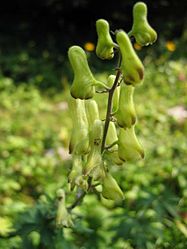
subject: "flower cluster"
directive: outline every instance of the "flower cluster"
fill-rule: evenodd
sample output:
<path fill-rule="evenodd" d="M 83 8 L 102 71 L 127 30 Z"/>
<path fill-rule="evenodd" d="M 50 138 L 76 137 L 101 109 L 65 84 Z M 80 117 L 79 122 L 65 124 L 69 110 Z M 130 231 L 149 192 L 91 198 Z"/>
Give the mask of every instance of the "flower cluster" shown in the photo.
<path fill-rule="evenodd" d="M 107 82 L 101 82 L 96 79 L 89 68 L 86 52 L 79 46 L 75 45 L 69 48 L 68 55 L 74 74 L 74 79 L 70 91 L 71 95 L 69 103 L 69 108 L 72 114 L 73 126 L 69 147 L 69 152 L 72 156 L 72 166 L 68 178 L 71 191 L 77 188 L 82 190 L 85 194 L 92 188 L 99 192 L 97 193 L 103 198 L 118 202 L 124 200 L 124 193 L 111 173 L 111 165 L 121 165 L 127 161 L 135 161 L 144 158 L 144 150 L 136 135 L 135 130 L 137 119 L 133 96 L 137 86 L 141 85 L 144 79 L 144 66 L 135 51 L 130 38 L 134 37 L 138 46 L 146 46 L 155 42 L 157 38 L 157 34 L 147 21 L 147 7 L 143 2 L 137 2 L 133 9 L 133 23 L 132 30 L 127 34 L 124 30 L 120 29 L 113 32 L 114 38 L 111 35 L 109 23 L 103 19 L 96 20 L 96 28 L 98 39 L 96 49 L 96 55 L 103 60 L 111 60 L 115 55 L 119 55 L 119 63 L 116 70 L 116 75 L 109 75 Z M 93 97 L 98 92 L 102 94 L 103 92 L 108 93 L 108 103 L 105 121 L 101 120 L 98 105 Z M 92 51 L 93 47 L 88 44 L 84 49 Z M 100 187 L 95 188 L 93 187 L 99 185 Z"/>

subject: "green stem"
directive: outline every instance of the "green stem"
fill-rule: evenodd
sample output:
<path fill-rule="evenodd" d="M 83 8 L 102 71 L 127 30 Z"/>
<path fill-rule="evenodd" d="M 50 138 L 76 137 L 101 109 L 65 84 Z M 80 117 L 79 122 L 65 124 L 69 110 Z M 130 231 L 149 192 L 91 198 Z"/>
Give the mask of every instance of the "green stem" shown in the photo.
<path fill-rule="evenodd" d="M 111 144 L 110 145 L 105 147 L 106 151 L 107 150 L 111 148 L 117 144 L 118 144 L 118 140 L 117 140 Z"/>
<path fill-rule="evenodd" d="M 87 193 L 86 191 L 82 191 L 79 196 L 78 196 L 70 207 L 68 207 L 68 211 L 71 212 L 72 208 L 73 209 L 81 203 Z M 88 179 L 88 192 L 90 190 L 91 186 L 92 179 L 90 176 Z"/>
<path fill-rule="evenodd" d="M 108 101 L 107 108 L 106 116 L 105 121 L 103 136 L 101 150 L 101 152 L 102 154 L 105 148 L 106 137 L 107 135 L 109 125 L 112 111 L 112 101 L 114 92 L 118 84 L 119 79 L 121 75 L 120 67 L 121 63 L 121 55 L 119 50 L 119 59 L 117 69 L 116 77 L 114 82 L 113 85 L 109 91 Z"/>
<path fill-rule="evenodd" d="M 76 198 L 74 202 L 68 209 L 69 212 L 82 202 L 83 198 L 85 197 L 86 193 L 85 191 L 82 191 L 80 195 Z"/>

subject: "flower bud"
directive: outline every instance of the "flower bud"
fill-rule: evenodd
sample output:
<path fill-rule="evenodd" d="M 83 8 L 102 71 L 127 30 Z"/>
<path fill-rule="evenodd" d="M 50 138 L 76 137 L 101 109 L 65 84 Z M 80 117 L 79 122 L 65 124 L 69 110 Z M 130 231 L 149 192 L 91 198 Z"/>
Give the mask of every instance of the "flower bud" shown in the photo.
<path fill-rule="evenodd" d="M 113 200 L 107 199 L 102 196 L 102 194 L 100 194 L 100 200 L 102 204 L 102 206 L 106 207 L 108 209 L 113 209 L 115 206 L 115 201 Z"/>
<path fill-rule="evenodd" d="M 95 120 L 98 119 L 99 119 L 99 113 L 98 106 L 96 101 L 92 99 L 88 99 L 90 100 L 85 100 L 85 104 L 86 112 L 89 128 L 89 130 L 92 130 L 93 125 Z"/>
<path fill-rule="evenodd" d="M 98 40 L 96 48 L 96 53 L 99 58 L 104 60 L 107 59 L 109 60 L 113 58 L 114 54 L 113 47 L 114 47 L 112 39 L 110 35 L 110 29 L 109 25 L 107 21 L 103 19 L 100 19 L 96 21 L 96 29 L 98 37 Z"/>
<path fill-rule="evenodd" d="M 68 177 L 68 181 L 70 184 L 70 190 L 73 190 L 75 186 L 76 185 L 80 187 L 83 186 L 83 181 L 82 177 L 83 179 L 82 172 L 82 164 L 83 164 L 82 160 L 82 156 L 80 155 L 73 154 L 72 159 L 72 167 Z M 87 184 L 87 181 L 86 182 Z"/>
<path fill-rule="evenodd" d="M 102 185 L 102 195 L 104 198 L 116 201 L 120 201 L 124 199 L 124 195 L 118 184 L 115 179 L 114 179 L 110 173 L 106 173 L 106 175 L 103 180 Z"/>
<path fill-rule="evenodd" d="M 119 158 L 118 152 L 118 148 L 116 151 L 108 151 L 110 150 L 105 151 L 104 155 L 104 159 L 106 160 L 108 165 L 118 165 L 120 166 L 125 162 L 123 161 Z"/>
<path fill-rule="evenodd" d="M 127 128 L 127 127 L 129 128 L 136 123 L 136 113 L 135 111 L 133 99 L 134 87 L 130 85 L 127 85 L 123 84 L 122 86 L 121 84 L 119 103 L 119 107 L 115 115 L 116 119 L 117 117 L 117 122 L 120 127 Z"/>
<path fill-rule="evenodd" d="M 85 176 L 90 175 L 88 176 L 93 176 L 92 174 L 96 168 L 103 168 L 103 161 L 101 153 L 101 147 L 103 132 L 103 124 L 101 120 L 95 120 L 93 126 L 93 128 L 90 134 L 90 147 L 91 149 L 89 154 L 88 155 L 87 161 L 83 170 L 83 173 Z M 99 169 L 98 171 L 100 171 Z"/>
<path fill-rule="evenodd" d="M 101 147 L 102 140 L 103 136 L 103 122 L 100 120 L 98 119 L 94 121 L 92 131 L 90 137 L 90 145 L 93 146 Z"/>
<path fill-rule="evenodd" d="M 116 128 L 114 123 L 112 122 L 110 122 L 109 125 L 107 134 L 106 139 L 106 146 L 109 146 L 115 142 L 117 142 L 118 139 L 117 134 Z M 108 150 L 113 151 L 117 150 L 118 146 L 117 144 L 113 146 Z"/>
<path fill-rule="evenodd" d="M 133 24 L 132 29 L 129 33 L 129 36 L 134 36 L 137 43 L 142 46 L 146 46 L 155 42 L 157 38 L 157 34 L 155 30 L 149 25 L 147 18 L 147 8 L 146 4 L 142 2 L 139 2 L 135 4 L 133 8 Z"/>
<path fill-rule="evenodd" d="M 134 130 L 134 126 L 132 126 L 132 127 L 124 129 L 122 128 L 120 128 L 118 141 L 118 150 L 119 158 L 124 161 L 133 161 L 144 158 L 144 151 L 137 138 Z"/>
<path fill-rule="evenodd" d="M 121 51 L 122 59 L 121 67 L 120 68 L 122 72 L 124 77 L 124 81 L 127 85 L 131 85 L 135 86 L 141 83 L 142 83 L 144 75 L 144 67 L 142 63 L 135 52 L 130 40 L 127 34 L 123 31 L 119 31 L 116 36 L 116 39 Z"/>
<path fill-rule="evenodd" d="M 63 189 L 59 189 L 57 192 L 58 205 L 57 209 L 56 220 L 56 226 L 60 228 L 63 227 L 72 227 L 73 225 L 73 223 L 71 217 L 66 208 L 65 201 L 65 193 Z"/>
<path fill-rule="evenodd" d="M 88 153 L 89 151 L 89 142 L 88 127 L 88 123 L 86 115 L 85 106 L 84 100 L 76 99 L 71 99 L 71 102 L 70 100 L 69 105 L 73 122 L 73 126 L 71 138 L 69 146 L 69 154 L 74 153 L 79 155 L 83 155 Z"/>
<path fill-rule="evenodd" d="M 77 177 L 75 181 L 75 184 L 83 190 L 86 191 L 88 190 L 88 183 L 87 178 L 82 175 L 81 175 Z"/>
<path fill-rule="evenodd" d="M 98 169 L 103 167 L 103 161 L 102 157 L 101 152 L 98 148 L 94 146 L 91 150 L 88 156 L 87 161 L 83 170 L 84 177 L 85 176 L 93 176 L 95 169 Z"/>
<path fill-rule="evenodd" d="M 71 87 L 70 92 L 73 98 L 86 99 L 92 98 L 93 97 L 95 93 L 95 89 L 94 85 L 98 85 L 98 82 L 94 77 L 90 69 L 87 61 L 87 57 L 85 52 L 81 47 L 77 46 L 73 46 L 69 48 L 68 53 L 69 60 L 74 72 L 74 78 L 73 83 Z"/>
<path fill-rule="evenodd" d="M 115 144 L 112 147 L 105 150 L 103 155 L 104 159 L 107 163 L 109 165 L 122 165 L 123 163 L 123 161 L 119 158 L 118 153 L 118 138 L 116 128 L 114 123 L 112 122 L 109 123 L 109 125 L 106 140 L 106 147 L 111 146 L 109 145 Z M 116 144 L 113 143 L 117 142 L 116 143 Z"/>

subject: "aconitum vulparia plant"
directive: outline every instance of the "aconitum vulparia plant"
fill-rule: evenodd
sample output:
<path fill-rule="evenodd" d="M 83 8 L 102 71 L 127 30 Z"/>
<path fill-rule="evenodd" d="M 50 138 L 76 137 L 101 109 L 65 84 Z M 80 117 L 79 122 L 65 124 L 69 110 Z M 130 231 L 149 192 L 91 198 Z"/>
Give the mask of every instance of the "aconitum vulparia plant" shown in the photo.
<path fill-rule="evenodd" d="M 136 134 L 137 117 L 135 105 L 133 97 L 137 87 L 141 86 L 144 80 L 144 68 L 143 64 L 136 53 L 131 41 L 132 36 L 138 45 L 143 46 L 147 46 L 153 44 L 157 38 L 157 34 L 147 21 L 147 7 L 145 3 L 141 2 L 137 2 L 133 8 L 133 20 L 132 29 L 128 33 L 121 28 L 115 31 L 111 32 L 108 20 L 100 19 L 96 21 L 96 30 L 98 37 L 96 49 L 96 55 L 102 60 L 111 60 L 117 55 L 119 59 L 115 75 L 109 75 L 107 82 L 101 82 L 95 78 L 90 69 L 84 49 L 77 45 L 71 46 L 68 51 L 68 57 L 74 74 L 74 78 L 70 90 L 70 96 L 69 107 L 71 114 L 73 123 L 73 127 L 69 145 L 69 152 L 72 156 L 72 165 L 68 177 L 68 182 L 70 187 L 70 191 L 74 191 L 77 197 L 70 207 L 66 209 L 65 196 L 65 192 L 61 189 L 57 191 L 58 198 L 57 225 L 69 227 L 73 225 L 71 218 L 71 210 L 81 202 L 85 195 L 92 191 L 96 191 L 100 198 L 120 202 L 125 199 L 125 193 L 120 187 L 110 171 L 111 165 L 121 165 L 125 162 L 139 160 L 144 158 L 144 149 Z M 94 94 L 108 94 L 108 101 L 105 120 L 101 120 L 97 102 L 94 99 Z"/>

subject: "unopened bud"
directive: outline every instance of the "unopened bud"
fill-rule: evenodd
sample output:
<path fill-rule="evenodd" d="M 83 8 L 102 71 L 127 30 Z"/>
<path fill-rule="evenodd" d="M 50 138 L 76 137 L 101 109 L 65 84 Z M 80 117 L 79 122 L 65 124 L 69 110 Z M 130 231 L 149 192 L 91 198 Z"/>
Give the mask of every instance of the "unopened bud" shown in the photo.
<path fill-rule="evenodd" d="M 112 59 L 114 55 L 113 47 L 114 47 L 112 39 L 110 35 L 110 29 L 109 25 L 107 21 L 103 19 L 100 19 L 96 21 L 96 28 L 98 36 L 98 40 L 96 49 L 96 53 L 99 58 L 104 60 L 107 59 Z"/>

